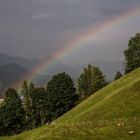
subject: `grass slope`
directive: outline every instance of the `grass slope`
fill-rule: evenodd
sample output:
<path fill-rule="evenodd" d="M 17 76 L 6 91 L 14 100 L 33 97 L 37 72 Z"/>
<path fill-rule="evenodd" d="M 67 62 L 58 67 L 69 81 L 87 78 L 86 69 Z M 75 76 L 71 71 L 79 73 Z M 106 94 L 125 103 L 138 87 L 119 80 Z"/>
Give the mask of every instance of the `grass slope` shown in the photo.
<path fill-rule="evenodd" d="M 41 127 L 37 129 L 27 132 L 25 132 L 17 136 L 0 138 L 0 140 L 58 140 L 56 139 L 65 140 L 121 140 L 140 140 L 140 68 L 123 77 L 119 80 L 113 82 L 104 88 L 92 95 L 66 114 L 56 120 L 50 125 Z M 135 131 L 134 135 L 129 134 L 130 131 Z M 123 123 L 123 126 L 118 126 L 119 123 Z"/>

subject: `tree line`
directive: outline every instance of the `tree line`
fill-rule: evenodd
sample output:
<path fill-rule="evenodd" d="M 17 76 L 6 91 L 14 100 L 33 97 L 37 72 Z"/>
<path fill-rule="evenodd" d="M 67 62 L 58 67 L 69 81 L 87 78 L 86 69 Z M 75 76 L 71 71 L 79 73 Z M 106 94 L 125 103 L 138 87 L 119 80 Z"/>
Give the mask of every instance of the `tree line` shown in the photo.
<path fill-rule="evenodd" d="M 106 80 L 104 75 L 100 68 L 90 64 L 86 67 L 85 67 L 77 80 L 77 84 L 75 85 L 71 77 L 67 74 L 63 72 L 56 75 L 52 77 L 52 79 L 48 82 L 46 87 L 37 87 L 31 82 L 24 81 L 22 87 L 20 94 L 14 88 L 9 88 L 5 93 L 5 97 L 4 101 L 0 106 L 0 136 L 11 135 L 17 134 L 25 130 L 30 130 L 38 127 L 47 123 L 50 123 L 57 118 L 70 110 L 80 102 L 105 86 L 109 84 Z M 125 69 L 125 73 L 129 73 L 140 66 L 140 35 L 139 33 L 134 36 L 129 40 L 128 49 L 124 51 L 124 53 L 126 60 Z M 116 80 L 123 76 L 119 71 L 115 74 L 114 80 Z"/>

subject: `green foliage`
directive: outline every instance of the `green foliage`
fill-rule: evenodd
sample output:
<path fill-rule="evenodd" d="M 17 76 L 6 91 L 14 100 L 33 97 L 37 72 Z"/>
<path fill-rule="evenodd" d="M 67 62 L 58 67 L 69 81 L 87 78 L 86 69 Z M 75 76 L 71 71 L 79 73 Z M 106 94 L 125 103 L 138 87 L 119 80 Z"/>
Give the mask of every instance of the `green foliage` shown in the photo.
<path fill-rule="evenodd" d="M 34 92 L 35 88 L 33 83 L 31 83 L 28 85 L 27 81 L 24 81 L 22 87 L 22 94 L 24 98 L 22 99 L 24 99 L 23 102 L 24 108 L 26 115 L 26 129 L 30 129 L 33 128 L 33 121 L 32 123 L 33 120 L 32 119 L 33 117 L 32 104 L 31 94 Z"/>
<path fill-rule="evenodd" d="M 29 96 L 31 96 L 35 89 L 35 87 L 33 83 L 31 82 L 29 85 L 29 89 L 28 87 L 29 92 Z"/>
<path fill-rule="evenodd" d="M 74 85 L 73 81 L 70 76 L 65 73 L 61 73 L 59 74 L 54 76 L 49 82 L 47 86 L 47 91 L 48 97 L 47 99 L 48 119 L 51 121 L 55 119 L 69 110 L 74 107 L 76 103 L 78 98 L 77 94 L 75 94 L 76 90 L 74 87 Z"/>
<path fill-rule="evenodd" d="M 116 80 L 122 77 L 123 76 L 120 71 L 117 71 L 116 75 L 115 76 L 114 80 Z"/>
<path fill-rule="evenodd" d="M 22 94 L 24 98 L 23 105 L 24 103 L 24 107 L 26 114 L 26 121 L 28 121 L 30 117 L 29 113 L 30 115 L 30 108 L 29 110 L 30 106 L 30 103 L 29 90 L 27 81 L 24 81 L 22 87 Z"/>
<path fill-rule="evenodd" d="M 126 67 L 125 71 L 126 73 L 130 72 L 139 67 L 140 67 L 140 33 L 138 33 L 134 36 L 136 37 L 133 37 L 129 40 L 128 49 L 124 51 L 124 53 L 126 61 Z"/>
<path fill-rule="evenodd" d="M 36 88 L 32 94 L 31 96 L 32 100 L 32 105 L 33 117 L 33 121 L 32 119 L 34 127 L 34 128 L 41 125 L 45 124 L 45 123 L 47 120 L 46 113 L 47 115 L 47 101 L 46 103 L 47 99 L 47 94 L 44 88 Z"/>
<path fill-rule="evenodd" d="M 20 134 L 21 135 L 10 137 L 4 137 L 0 138 L 0 140 L 54 140 L 58 139 L 63 140 L 68 140 L 66 139 L 73 140 L 139 140 L 140 136 L 140 97 L 140 68 L 130 73 L 119 80 L 114 81 L 110 84 L 104 88 L 100 90 L 93 95 L 86 99 L 70 111 L 56 120 L 51 124 L 47 126 L 44 126 L 34 130 Z M 125 126 L 118 126 L 118 123 L 120 123 L 123 122 Z M 135 134 L 131 135 L 130 136 L 129 132 L 134 130 Z M 134 115 L 135 117 L 137 119 L 134 119 Z"/>
<path fill-rule="evenodd" d="M 139 119 L 140 115 L 140 108 L 139 110 L 140 102 L 139 96 L 140 94 L 140 69 L 138 69 L 118 80 L 122 75 L 119 71 L 116 73 L 115 80 L 116 80 L 101 90 L 101 88 L 108 84 L 107 83 L 103 74 L 101 70 L 97 67 L 90 65 L 83 69 L 83 72 L 78 79 L 78 91 L 81 99 L 92 95 L 74 108 L 72 108 L 76 105 L 78 98 L 74 85 L 73 81 L 70 76 L 65 73 L 60 73 L 54 76 L 50 81 L 47 86 L 47 91 L 43 88 L 35 88 L 32 82 L 28 85 L 27 81 L 24 81 L 22 88 L 22 93 L 24 97 L 23 106 L 18 95 L 14 89 L 10 89 L 6 92 L 5 97 L 5 101 L 0 107 L 0 135 L 13 135 L 18 133 L 26 129 L 26 130 L 37 127 L 44 124 L 49 121 L 50 122 L 54 120 L 54 122 L 46 127 L 45 126 L 38 129 L 33 130 L 14 137 L 10 137 L 11 140 L 28 139 L 36 140 L 43 139 L 75 139 L 79 140 L 84 139 L 107 139 L 109 140 L 114 139 L 127 140 L 132 138 L 128 133 L 128 131 L 133 130 L 137 132 L 133 136 L 133 139 L 139 140 L 140 134 L 138 133 L 140 130 L 140 121 L 135 121 L 134 116 Z M 140 32 L 133 37 L 129 40 L 128 49 L 124 51 L 125 56 L 126 60 L 126 73 L 130 72 L 140 66 Z M 120 128 L 116 126 L 116 120 L 120 120 L 119 118 L 123 119 L 128 124 Z M 131 121 L 127 122 L 127 120 L 131 117 Z M 115 125 L 112 123 L 115 118 Z M 0 139 L 10 139 L 5 137 Z M 24 105 L 24 109 L 22 108 Z M 73 109 L 70 111 L 68 110 Z M 64 115 L 62 114 L 67 113 Z M 59 118 L 57 117 L 62 116 Z"/>
<path fill-rule="evenodd" d="M 84 98 L 92 94 L 106 85 L 105 77 L 104 77 L 102 72 L 99 68 L 94 66 L 88 65 L 86 69 L 85 67 L 83 70 L 83 72 L 78 79 L 77 84 L 78 82 L 78 91 L 80 95 L 81 98 Z"/>
<path fill-rule="evenodd" d="M 4 104 L 0 109 L 0 135 L 11 135 L 16 134 L 22 131 L 24 128 L 25 119 L 24 110 L 23 110 L 21 101 L 16 91 L 17 90 L 12 89 L 8 89 L 5 94 L 5 100 Z"/>

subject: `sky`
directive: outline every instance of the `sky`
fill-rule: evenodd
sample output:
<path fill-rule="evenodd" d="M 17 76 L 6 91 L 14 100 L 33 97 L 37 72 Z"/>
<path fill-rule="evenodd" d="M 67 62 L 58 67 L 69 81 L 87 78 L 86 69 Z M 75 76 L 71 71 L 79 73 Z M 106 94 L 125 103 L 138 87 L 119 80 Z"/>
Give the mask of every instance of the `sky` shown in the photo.
<path fill-rule="evenodd" d="M 62 49 L 66 49 L 73 40 L 75 38 L 85 33 L 87 28 L 91 26 L 95 27 L 99 24 L 109 21 L 109 20 L 121 15 L 125 12 L 140 6 L 140 0 L 0 0 L 0 52 L 7 53 L 14 56 L 21 56 L 29 58 L 41 58 L 49 56 L 58 57 L 54 55 Z M 140 16 L 136 15 L 138 16 L 131 18 L 125 22 L 115 27 L 109 31 L 100 36 L 98 41 L 94 40 L 82 45 L 83 46 L 73 50 L 63 57 L 59 56 L 59 58 L 63 63 L 72 65 L 73 64 L 77 64 L 88 63 L 92 62 L 96 60 L 119 61 L 124 59 L 123 52 L 127 47 L 128 40 L 138 32 L 140 32 Z"/>

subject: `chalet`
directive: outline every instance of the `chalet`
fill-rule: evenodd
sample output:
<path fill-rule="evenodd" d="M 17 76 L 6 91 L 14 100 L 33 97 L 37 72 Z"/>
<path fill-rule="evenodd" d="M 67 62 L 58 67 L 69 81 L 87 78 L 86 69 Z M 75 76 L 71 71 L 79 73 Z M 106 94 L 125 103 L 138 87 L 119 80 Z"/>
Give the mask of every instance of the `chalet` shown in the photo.
<path fill-rule="evenodd" d="M 4 101 L 4 98 L 0 96 L 0 103 L 1 105 Z"/>

